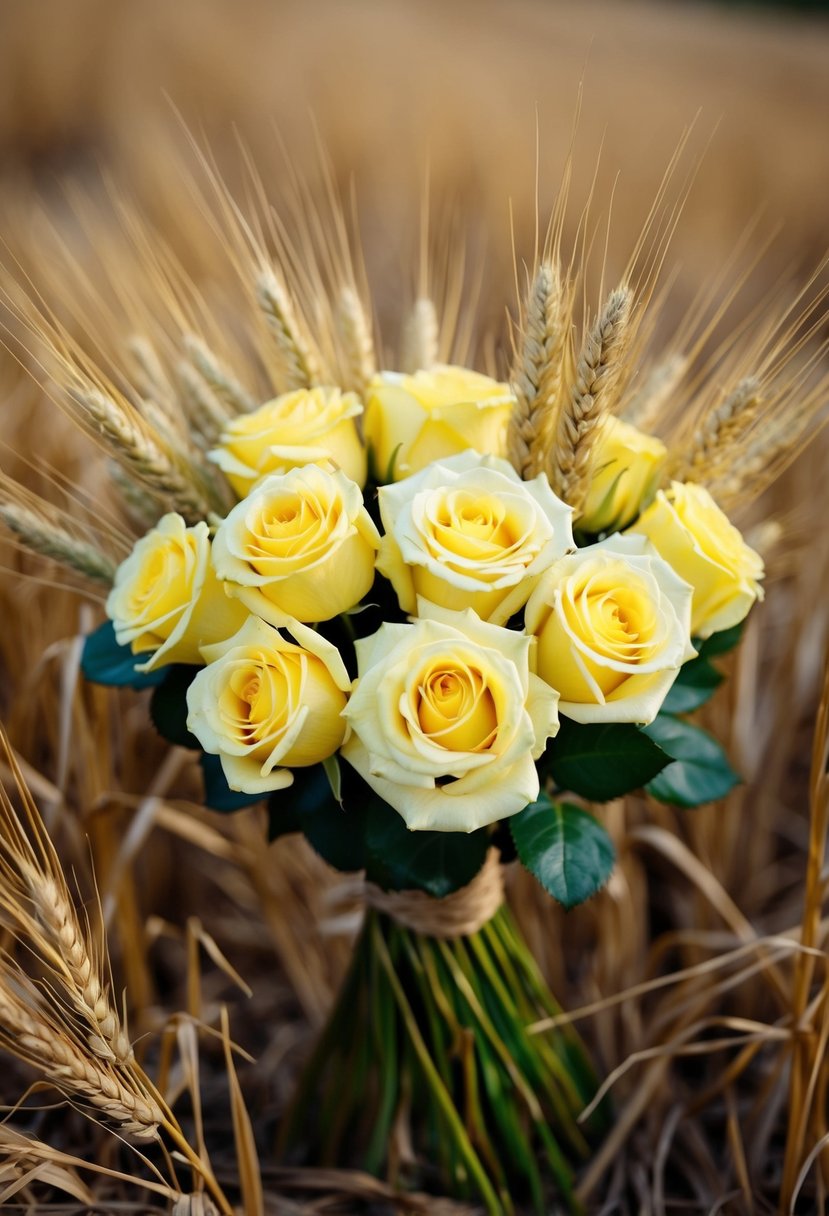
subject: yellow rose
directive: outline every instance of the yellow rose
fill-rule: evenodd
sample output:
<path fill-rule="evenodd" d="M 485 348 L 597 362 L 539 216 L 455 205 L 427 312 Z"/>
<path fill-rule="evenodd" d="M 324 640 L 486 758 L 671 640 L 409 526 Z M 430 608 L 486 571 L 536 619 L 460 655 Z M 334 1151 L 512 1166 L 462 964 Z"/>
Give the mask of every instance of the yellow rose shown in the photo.
<path fill-rule="evenodd" d="M 658 493 L 654 502 L 642 515 L 630 531 L 646 536 L 660 554 L 694 590 L 691 627 L 692 635 L 704 639 L 714 633 L 730 628 L 743 620 L 756 600 L 764 598 L 759 581 L 765 573 L 762 558 L 745 543 L 740 532 L 731 523 L 706 490 L 695 484 L 673 482 L 668 491 Z"/>
<path fill-rule="evenodd" d="M 305 622 L 325 621 L 354 606 L 371 588 L 374 577 L 374 561 L 380 538 L 364 506 L 360 489 L 340 471 L 308 465 L 268 477 L 230 512 L 218 527 L 213 546 L 213 562 L 219 577 L 225 580 L 228 594 L 237 597 L 250 611 L 279 627 L 292 617 Z"/>
<path fill-rule="evenodd" d="M 369 785 L 404 818 L 409 828 L 469 832 L 518 812 L 539 795 L 539 781 L 534 762 L 558 728 L 557 694 L 529 671 L 530 638 L 525 634 L 482 622 L 474 612 L 454 613 L 419 601 L 420 618 L 414 624 L 383 624 L 377 633 L 356 643 L 360 677 L 344 714 L 352 730 L 341 751 Z"/>
<path fill-rule="evenodd" d="M 316 387 L 283 394 L 252 412 L 239 415 L 227 424 L 219 440 L 219 446 L 209 453 L 209 458 L 220 467 L 239 497 L 244 497 L 264 475 L 304 465 L 331 461 L 341 468 L 350 479 L 362 486 L 366 478 L 366 453 L 356 427 L 355 418 L 362 413 L 363 407 L 354 393 L 342 393 L 338 388 Z"/>
<path fill-rule="evenodd" d="M 651 722 L 656 716 L 682 664 L 696 653 L 690 641 L 691 588 L 639 537 L 616 535 L 561 559 L 542 578 L 526 606 L 525 629 L 537 637 L 536 670 L 543 679 L 560 693 L 560 713 L 579 722 Z"/>
<path fill-rule="evenodd" d="M 342 743 L 346 727 L 342 715 L 351 683 L 337 649 L 309 628 L 292 621 L 288 628 L 301 646 L 285 640 L 277 630 L 250 615 L 234 637 L 218 645 L 203 647 L 203 655 L 208 665 L 199 671 L 187 691 L 188 727 L 209 754 L 218 754 L 229 788 L 249 794 L 263 794 L 292 784 L 291 768 L 313 765 L 330 757 Z"/>
<path fill-rule="evenodd" d="M 461 367 L 438 365 L 427 371 L 422 370 L 410 375 L 388 372 L 377 375 L 368 390 L 365 423 L 365 439 L 373 454 L 373 461 L 378 481 L 397 480 L 420 470 L 433 461 L 473 448 L 481 454 L 506 455 L 507 426 L 515 400 L 508 385 Z"/>
<path fill-rule="evenodd" d="M 163 517 L 155 527 L 136 543 L 130 555 L 118 568 L 106 605 L 119 645 L 130 645 L 134 654 L 152 652 L 150 658 L 136 669 L 146 672 L 170 663 L 201 663 L 200 646 L 225 639 L 237 631 L 248 614 L 242 605 L 228 597 L 211 564 L 211 550 L 208 525 L 204 521 L 188 528 L 181 516 L 172 513 Z"/>
<path fill-rule="evenodd" d="M 471 608 L 483 619 L 502 625 L 525 604 L 541 572 L 574 546 L 571 528 L 572 510 L 554 495 L 544 474 L 525 483 L 506 461 L 469 451 L 434 463 L 417 474 L 379 490 L 380 512 L 386 533 L 381 542 L 376 568 L 392 582 L 404 612 L 414 613 L 418 596 L 452 610 Z"/>
<path fill-rule="evenodd" d="M 612 416 L 608 416 L 602 424 L 592 459 L 591 483 L 578 528 L 595 533 L 616 531 L 633 521 L 653 494 L 668 451 L 661 441 Z"/>

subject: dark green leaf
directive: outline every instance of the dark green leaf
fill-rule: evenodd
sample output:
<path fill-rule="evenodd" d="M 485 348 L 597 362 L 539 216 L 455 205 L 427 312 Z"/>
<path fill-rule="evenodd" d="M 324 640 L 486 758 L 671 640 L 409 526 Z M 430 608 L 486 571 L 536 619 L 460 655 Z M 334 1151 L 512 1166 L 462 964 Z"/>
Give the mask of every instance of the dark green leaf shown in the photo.
<path fill-rule="evenodd" d="M 86 679 L 104 685 L 141 689 L 158 685 L 164 678 L 164 668 L 148 673 L 140 673 L 135 670 L 135 665 L 148 659 L 148 654 L 134 655 L 129 646 L 121 646 L 117 643 L 113 623 L 108 620 L 85 638 L 81 662 L 81 669 Z"/>
<path fill-rule="evenodd" d="M 282 835 L 303 830 L 303 819 L 315 813 L 327 811 L 333 800 L 332 790 L 324 766 L 319 764 L 311 767 L 293 769 L 293 781 L 291 785 L 275 791 L 268 796 L 269 828 L 269 839 L 273 840 Z"/>
<path fill-rule="evenodd" d="M 647 784 L 646 788 L 650 794 L 661 801 L 684 807 L 694 807 L 723 797 L 741 780 L 732 768 L 720 744 L 707 732 L 683 720 L 660 714 L 654 722 L 642 729 L 674 759 L 660 774 Z"/>
<path fill-rule="evenodd" d="M 366 824 L 366 843 L 369 857 L 368 877 L 386 890 L 419 889 L 439 899 L 468 884 L 480 870 L 485 860 L 490 841 L 489 833 L 484 828 L 471 833 L 426 831 L 410 831 L 399 813 L 374 794 L 368 805 Z"/>
<path fill-rule="evenodd" d="M 316 852 L 332 867 L 348 873 L 365 868 L 364 820 L 365 810 L 358 797 L 352 798 L 348 806 L 341 805 L 336 799 L 324 764 L 308 768 L 294 769 L 294 784 L 270 795 L 268 803 L 270 840 L 292 832 L 302 832 Z M 353 795 L 353 781 L 342 782 Z M 345 772 L 352 771 L 345 765 Z"/>
<path fill-rule="evenodd" d="M 641 787 L 663 769 L 670 759 L 633 724 L 580 724 L 562 717 L 558 734 L 551 743 L 542 765 L 560 789 L 573 791 L 593 802 L 604 802 Z"/>
<path fill-rule="evenodd" d="M 567 909 L 586 901 L 607 882 L 615 861 L 614 845 L 604 827 L 591 815 L 573 804 L 552 802 L 543 792 L 539 799 L 509 820 L 511 831 L 520 860 L 550 894 Z"/>
<path fill-rule="evenodd" d="M 223 812 L 232 812 L 262 801 L 265 796 L 248 794 L 231 790 L 228 785 L 218 755 L 203 754 L 200 761 L 203 772 L 205 791 L 205 804 L 208 808 Z"/>
<path fill-rule="evenodd" d="M 163 669 L 164 680 L 155 688 L 150 701 L 150 714 L 155 727 L 165 739 L 179 746 L 200 750 L 201 745 L 198 739 L 187 729 L 186 722 L 188 713 L 186 697 L 188 689 L 199 669 L 195 666 L 183 665 L 174 665 Z"/>
<path fill-rule="evenodd" d="M 694 644 L 700 656 L 705 658 L 709 658 L 724 654 L 736 647 L 740 640 L 746 624 L 745 620 L 726 630 L 713 634 L 704 641 L 694 640 Z"/>
<path fill-rule="evenodd" d="M 681 667 L 674 682 L 662 706 L 661 713 L 683 714 L 692 712 L 707 702 L 724 679 L 723 675 L 704 658 L 697 658 L 686 663 Z"/>
<path fill-rule="evenodd" d="M 366 868 L 366 854 L 362 816 L 360 812 L 340 805 L 331 797 L 327 805 L 301 818 L 301 829 L 316 852 L 332 867 L 345 872 L 352 872 Z"/>

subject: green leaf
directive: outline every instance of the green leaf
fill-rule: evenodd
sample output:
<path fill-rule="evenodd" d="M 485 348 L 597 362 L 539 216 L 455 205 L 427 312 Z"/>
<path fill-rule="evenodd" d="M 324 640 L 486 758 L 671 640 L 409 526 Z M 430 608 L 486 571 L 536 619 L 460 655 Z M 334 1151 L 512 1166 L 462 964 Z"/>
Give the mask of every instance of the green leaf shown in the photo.
<path fill-rule="evenodd" d="M 316 852 L 332 867 L 347 872 L 363 869 L 365 865 L 363 810 L 358 805 L 346 808 L 336 800 L 325 764 L 320 764 L 305 768 L 293 769 L 294 781 L 291 786 L 276 791 L 269 796 L 268 803 L 270 840 L 294 832 L 302 832 Z"/>
<path fill-rule="evenodd" d="M 606 829 L 591 815 L 573 804 L 553 802 L 543 793 L 538 799 L 508 821 L 520 860 L 548 892 L 566 908 L 574 907 L 591 897 L 607 882 L 615 861 L 615 849 Z"/>
<path fill-rule="evenodd" d="M 669 763 L 669 757 L 637 727 L 631 724 L 580 724 L 562 717 L 558 735 L 551 742 L 542 765 L 560 789 L 572 791 L 594 802 L 608 801 L 644 785 Z"/>
<path fill-rule="evenodd" d="M 642 729 L 675 760 L 645 786 L 648 792 L 661 801 L 683 807 L 693 807 L 722 798 L 740 781 L 717 740 L 705 731 L 683 720 L 660 714 L 653 723 Z"/>
<path fill-rule="evenodd" d="M 368 853 L 368 877 L 386 890 L 420 889 L 437 898 L 441 898 L 468 884 L 480 870 L 485 860 L 490 841 L 489 833 L 483 828 L 471 833 L 427 831 L 409 831 L 401 815 L 375 794 L 367 806 L 366 827 L 366 842 Z"/>
<path fill-rule="evenodd" d="M 232 812 L 263 801 L 264 795 L 260 794 L 254 795 L 231 790 L 227 783 L 219 756 L 205 753 L 200 760 L 203 773 L 205 790 L 205 804 L 208 808 L 222 812 Z"/>
<path fill-rule="evenodd" d="M 664 701 L 660 713 L 683 714 L 692 712 L 707 702 L 725 678 L 707 659 L 699 657 L 684 664 L 680 669 L 675 680 Z"/>
<path fill-rule="evenodd" d="M 164 680 L 155 688 L 150 701 L 150 716 L 156 728 L 163 737 L 173 744 L 192 749 L 201 749 L 201 743 L 187 728 L 186 723 L 188 712 L 186 697 L 188 689 L 199 669 L 195 666 L 183 665 L 174 665 L 163 669 Z"/>
<path fill-rule="evenodd" d="M 735 648 L 740 641 L 746 622 L 744 620 L 726 630 L 713 634 L 703 641 L 694 639 L 694 644 L 700 656 L 706 658 L 715 657 L 726 653 Z"/>
<path fill-rule="evenodd" d="M 135 655 L 129 646 L 120 646 L 116 639 L 113 623 L 108 620 L 85 638 L 81 662 L 81 669 L 86 679 L 103 685 L 141 689 L 158 685 L 164 678 L 164 668 L 147 673 L 136 672 L 135 665 L 146 660 L 147 654 Z"/>

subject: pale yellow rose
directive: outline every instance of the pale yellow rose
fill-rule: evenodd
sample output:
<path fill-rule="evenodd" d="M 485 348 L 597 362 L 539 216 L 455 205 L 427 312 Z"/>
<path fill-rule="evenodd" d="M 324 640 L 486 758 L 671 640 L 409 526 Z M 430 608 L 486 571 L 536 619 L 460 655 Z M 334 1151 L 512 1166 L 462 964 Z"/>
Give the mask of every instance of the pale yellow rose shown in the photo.
<path fill-rule="evenodd" d="M 344 714 L 352 730 L 340 752 L 371 787 L 404 818 L 409 828 L 469 832 L 518 812 L 539 795 L 539 781 L 534 761 L 558 729 L 557 694 L 529 670 L 530 639 L 526 634 L 481 622 L 474 612 L 454 613 L 419 601 L 419 618 L 414 624 L 383 624 L 377 633 L 356 643 L 360 677 Z"/>
<path fill-rule="evenodd" d="M 335 387 L 313 387 L 283 394 L 251 412 L 238 415 L 226 425 L 215 448 L 207 457 L 220 467 L 239 497 L 244 497 L 264 475 L 308 464 L 331 462 L 340 467 L 349 478 L 362 486 L 366 478 L 366 452 L 358 433 L 355 420 L 363 411 L 362 404 L 354 393 L 343 393 Z"/>
<path fill-rule="evenodd" d="M 481 618 L 502 625 L 525 604 L 542 571 L 574 546 L 571 527 L 572 510 L 554 495 L 544 474 L 525 483 L 506 461 L 469 451 L 434 463 L 417 474 L 379 490 L 380 512 L 385 530 L 376 566 L 392 582 L 403 610 L 413 614 L 418 596 L 452 610 L 471 607 Z"/>
<path fill-rule="evenodd" d="M 235 636 L 219 645 L 203 647 L 203 656 L 208 665 L 199 671 L 187 691 L 187 728 L 196 736 L 206 752 L 218 755 L 229 788 L 246 793 L 263 794 L 290 785 L 294 779 L 289 769 L 316 764 L 332 756 L 342 742 L 346 727 L 342 714 L 351 684 L 338 650 L 313 630 L 294 621 L 287 626 L 299 645 L 287 641 L 279 632 L 256 617 L 250 616 Z"/>
<path fill-rule="evenodd" d="M 225 639 L 237 631 L 246 618 L 247 612 L 242 605 L 228 597 L 211 564 L 211 549 L 208 525 L 203 521 L 189 528 L 181 516 L 171 513 L 163 517 L 155 527 L 136 543 L 131 553 L 119 567 L 106 605 L 119 645 L 130 645 L 134 654 L 152 652 L 147 661 L 137 666 L 137 670 L 146 672 L 170 663 L 201 664 L 200 646 Z"/>
<path fill-rule="evenodd" d="M 219 577 L 225 580 L 228 594 L 238 598 L 249 610 L 277 627 L 292 617 L 305 622 L 325 621 L 355 606 L 372 586 L 379 535 L 365 508 L 360 489 L 340 471 L 308 465 L 268 477 L 230 512 L 218 527 L 213 545 L 213 562 Z"/>
<path fill-rule="evenodd" d="M 368 390 L 364 429 L 366 441 L 373 454 L 374 467 L 378 481 L 398 480 L 420 470 L 433 461 L 473 448 L 481 454 L 506 456 L 507 428 L 515 400 L 508 385 L 461 367 L 438 365 L 411 375 L 389 372 L 378 374 Z"/>
<path fill-rule="evenodd" d="M 763 559 L 743 541 L 742 536 L 704 488 L 695 484 L 673 482 L 669 490 L 658 492 L 656 499 L 629 531 L 646 536 L 660 554 L 694 590 L 691 624 L 692 635 L 704 639 L 714 633 L 731 628 L 743 620 L 756 600 L 764 598 L 760 582 L 764 573 Z"/>
<path fill-rule="evenodd" d="M 652 496 L 668 452 L 662 442 L 615 417 L 609 415 L 601 425 L 592 458 L 590 487 L 578 525 L 579 529 L 594 533 L 617 531 L 633 521 Z"/>
<path fill-rule="evenodd" d="M 560 713 L 581 723 L 626 722 L 646 724 L 654 720 L 682 664 L 696 654 L 690 640 L 691 589 L 643 538 L 616 535 L 561 559 L 543 576 L 525 608 L 525 628 L 538 639 L 535 663 L 538 674 L 560 693 Z"/>

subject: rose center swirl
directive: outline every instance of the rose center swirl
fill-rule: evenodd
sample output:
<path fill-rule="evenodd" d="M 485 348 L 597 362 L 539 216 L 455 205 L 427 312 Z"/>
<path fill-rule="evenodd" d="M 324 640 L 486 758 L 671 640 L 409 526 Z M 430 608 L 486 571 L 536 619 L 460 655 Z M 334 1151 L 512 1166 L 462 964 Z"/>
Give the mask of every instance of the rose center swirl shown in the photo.
<path fill-rule="evenodd" d="M 421 730 L 431 741 L 450 751 L 479 752 L 490 747 L 497 732 L 497 713 L 494 699 L 481 672 L 461 664 L 434 667 L 422 677 L 417 686 L 417 720 Z"/>

